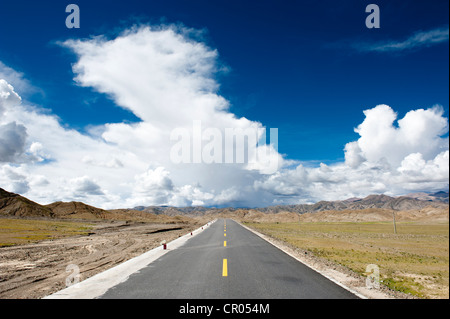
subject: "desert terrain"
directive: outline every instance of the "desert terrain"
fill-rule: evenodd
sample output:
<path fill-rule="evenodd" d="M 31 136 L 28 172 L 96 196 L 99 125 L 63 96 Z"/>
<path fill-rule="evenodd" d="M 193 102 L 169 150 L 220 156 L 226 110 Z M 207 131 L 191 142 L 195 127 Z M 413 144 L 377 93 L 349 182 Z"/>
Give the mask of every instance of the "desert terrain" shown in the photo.
<path fill-rule="evenodd" d="M 301 214 L 295 214 L 291 212 L 282 212 L 270 215 L 251 211 L 240 218 L 243 223 L 267 236 L 271 240 L 285 246 L 295 254 L 322 269 L 340 269 L 340 274 L 348 275 L 351 280 L 348 285 L 355 285 L 368 275 L 366 268 L 369 264 L 378 266 L 381 286 L 389 289 L 388 295 L 395 298 L 449 299 L 449 207 L 427 207 L 407 210 L 398 210 L 374 208 L 359 209 L 327 210 Z"/>
<path fill-rule="evenodd" d="M 44 206 L 17 195 L 0 189 L 0 299 L 38 299 L 62 289 L 66 287 L 66 280 L 74 271 L 65 271 L 69 265 L 76 265 L 83 280 L 156 247 L 164 241 L 168 242 L 194 230 L 208 221 L 205 217 L 190 218 L 186 216 L 176 216 L 158 215 L 130 210 L 117 210 L 107 211 L 77 202 L 64 203 L 59 202 Z"/>
<path fill-rule="evenodd" d="M 304 205 L 258 209 L 169 208 L 145 207 L 131 209 L 103 210 L 78 202 L 63 203 L 59 202 L 43 206 L 18 195 L 0 189 L 0 299 L 37 299 L 63 289 L 74 265 L 78 267 L 81 281 L 160 245 L 164 241 L 169 242 L 217 218 L 231 218 L 261 233 L 270 241 L 315 265 L 315 267 L 343 275 L 342 281 L 351 278 L 351 284 L 365 283 L 367 264 L 379 265 L 383 293 L 371 292 L 372 298 L 448 298 L 449 276 L 448 266 L 449 258 L 448 203 L 381 196 L 343 202 L 322 202 L 315 205 Z"/>
<path fill-rule="evenodd" d="M 66 287 L 66 279 L 72 272 L 66 272 L 66 268 L 70 265 L 76 265 L 79 269 L 82 280 L 96 274 L 143 253 L 160 245 L 162 241 L 171 241 L 199 227 L 201 222 L 192 220 L 188 222 L 174 223 L 112 221 L 92 221 L 86 225 L 89 229 L 88 234 L 72 236 L 55 239 L 49 239 L 27 244 L 0 247 L 0 298 L 6 299 L 41 298 Z M 11 224 L 11 220 L 0 220 L 0 233 L 5 231 L 1 226 L 7 223 Z"/>

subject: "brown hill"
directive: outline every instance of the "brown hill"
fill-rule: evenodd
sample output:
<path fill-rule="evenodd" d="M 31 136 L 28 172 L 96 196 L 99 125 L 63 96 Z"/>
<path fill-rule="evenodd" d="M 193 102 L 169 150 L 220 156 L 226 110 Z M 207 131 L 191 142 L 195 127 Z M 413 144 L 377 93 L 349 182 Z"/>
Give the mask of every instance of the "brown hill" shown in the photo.
<path fill-rule="evenodd" d="M 142 222 L 176 223 L 183 223 L 191 218 L 186 217 L 162 215 L 158 215 L 141 211 L 124 209 L 106 210 L 101 209 L 79 202 L 56 202 L 45 206 L 52 210 L 56 218 L 69 219 L 97 220 L 101 219 L 106 220 L 124 220 Z"/>
<path fill-rule="evenodd" d="M 12 193 L 8 192 L 1 188 L 0 189 L 0 216 L 28 217 L 45 217 L 50 218 L 54 217 L 53 211 L 49 208 L 41 205 L 30 200 L 17 194 Z"/>
<path fill-rule="evenodd" d="M 56 202 L 45 206 L 53 212 L 56 218 L 84 219 L 106 219 L 108 216 L 108 212 L 102 209 L 96 208 L 80 202 Z"/>
<path fill-rule="evenodd" d="M 378 208 L 353 209 L 337 210 L 329 210 L 304 213 L 296 213 L 287 211 L 283 211 L 276 213 L 266 213 L 253 209 L 230 209 L 212 210 L 207 214 L 216 218 L 231 218 L 242 222 L 271 223 L 326 222 L 392 222 L 394 212 L 396 221 L 401 222 L 445 223 L 449 223 L 449 210 L 448 205 L 444 208 L 429 206 L 420 209 L 398 210 Z"/>
<path fill-rule="evenodd" d="M 193 219 L 187 216 L 183 216 L 179 214 L 175 215 L 170 215 L 150 213 L 148 212 L 130 209 L 115 209 L 113 210 L 108 210 L 108 219 L 121 220 L 131 220 L 139 222 L 155 222 L 169 224 L 189 223 Z"/>
<path fill-rule="evenodd" d="M 143 222 L 150 222 L 168 224 L 177 224 L 190 223 L 192 218 L 185 216 L 175 216 L 175 210 L 173 215 L 159 215 L 141 211 L 125 209 L 105 210 L 88 205 L 81 202 L 57 202 L 47 205 L 41 205 L 17 194 L 8 192 L 0 187 L 0 217 L 38 218 L 76 219 L 89 220 L 113 220 Z"/>
<path fill-rule="evenodd" d="M 365 198 L 359 201 L 353 201 L 351 205 L 348 206 L 348 208 L 357 209 L 362 209 L 375 208 L 396 210 L 401 211 L 422 209 L 431 205 L 437 207 L 446 208 L 446 203 L 436 202 L 434 203 L 404 196 L 396 197 L 392 197 L 384 195 L 370 195 Z"/>
<path fill-rule="evenodd" d="M 449 208 L 437 208 L 429 206 L 422 209 L 398 211 L 389 209 L 371 208 L 357 210 L 325 211 L 303 214 L 299 217 L 302 222 L 389 222 L 393 220 L 393 215 L 395 212 L 395 219 L 400 222 L 408 222 L 412 221 L 421 222 L 449 222 Z"/>

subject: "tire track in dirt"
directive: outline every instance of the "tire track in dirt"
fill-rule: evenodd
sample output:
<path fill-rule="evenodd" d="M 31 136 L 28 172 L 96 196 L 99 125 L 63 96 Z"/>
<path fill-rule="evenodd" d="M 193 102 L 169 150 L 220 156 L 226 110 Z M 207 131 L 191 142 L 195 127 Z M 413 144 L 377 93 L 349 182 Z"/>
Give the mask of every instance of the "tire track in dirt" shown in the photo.
<path fill-rule="evenodd" d="M 66 287 L 66 278 L 73 273 L 65 271 L 68 265 L 75 265 L 80 270 L 80 280 L 83 280 L 141 254 L 160 245 L 163 240 L 170 241 L 179 237 L 197 228 L 200 223 L 184 224 L 162 224 L 110 222 L 96 226 L 89 236 L 81 236 L 58 239 L 50 241 L 44 241 L 34 244 L 0 248 L 0 298 L 7 299 L 37 299 L 53 293 Z"/>

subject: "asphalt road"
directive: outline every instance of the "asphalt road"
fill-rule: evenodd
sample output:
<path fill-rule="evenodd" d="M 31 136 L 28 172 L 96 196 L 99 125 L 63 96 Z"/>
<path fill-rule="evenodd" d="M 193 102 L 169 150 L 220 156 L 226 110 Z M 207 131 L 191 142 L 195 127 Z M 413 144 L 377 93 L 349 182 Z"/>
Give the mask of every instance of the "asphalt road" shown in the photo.
<path fill-rule="evenodd" d="M 99 298 L 136 299 L 300 299 L 304 298 L 313 299 L 326 299 L 357 298 L 356 296 L 298 261 L 246 229 L 234 221 L 221 219 L 212 224 L 201 233 L 187 241 L 185 245 L 166 254 L 131 276 L 124 282 L 111 288 Z"/>

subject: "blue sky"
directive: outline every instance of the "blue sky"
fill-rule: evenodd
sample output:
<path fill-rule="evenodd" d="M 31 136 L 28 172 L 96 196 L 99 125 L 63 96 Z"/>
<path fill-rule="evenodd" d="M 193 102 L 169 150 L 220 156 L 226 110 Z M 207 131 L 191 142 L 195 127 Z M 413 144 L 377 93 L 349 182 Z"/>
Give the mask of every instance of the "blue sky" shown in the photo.
<path fill-rule="evenodd" d="M 362 110 L 384 103 L 393 107 L 401 115 L 412 109 L 441 104 L 448 114 L 448 42 L 420 50 L 390 53 L 367 52 L 359 53 L 349 47 L 351 43 L 394 40 L 402 41 L 418 30 L 429 30 L 448 25 L 448 1 L 401 1 L 395 5 L 388 1 L 379 1 L 381 16 L 381 29 L 368 29 L 365 25 L 365 8 L 371 1 L 230 1 L 77 1 L 81 12 L 81 29 L 69 29 L 65 28 L 65 1 L 18 1 L 2 3 L 0 25 L 3 30 L 0 51 L 0 61 L 26 74 L 30 81 L 45 92 L 29 98 L 35 103 L 48 105 L 67 125 L 82 129 L 87 125 L 138 119 L 109 102 L 104 96 L 93 94 L 87 89 L 74 86 L 70 65 L 74 62 L 74 57 L 55 43 L 70 38 L 113 33 L 136 22 L 153 23 L 181 23 L 188 27 L 204 30 L 204 41 L 219 51 L 221 61 L 230 71 L 220 75 L 221 94 L 231 101 L 233 113 L 261 122 L 268 127 L 279 127 L 279 150 L 293 159 L 331 161 L 342 158 L 345 143 L 356 136 L 353 130 L 364 117 Z"/>
<path fill-rule="evenodd" d="M 0 3 L 0 62 L 18 73 L 29 85 L 28 90 L 17 92 L 26 103 L 47 109 L 49 113 L 59 118 L 61 126 L 85 133 L 92 127 L 109 123 L 132 123 L 141 121 L 136 115 L 118 106 L 115 100 L 92 87 L 77 85 L 72 67 L 79 57 L 71 50 L 60 44 L 70 39 L 88 39 L 93 36 L 104 35 L 106 39 L 113 39 L 132 25 L 179 25 L 197 30 L 195 40 L 218 52 L 217 63 L 220 69 L 213 76 L 220 86 L 218 94 L 229 101 L 231 113 L 279 130 L 279 151 L 285 158 L 316 167 L 321 163 L 332 165 L 344 161 L 344 146 L 360 137 L 354 130 L 367 116 L 362 112 L 382 104 L 389 105 L 401 119 L 410 111 L 440 105 L 443 118 L 448 118 L 449 103 L 448 0 L 422 1 L 211 1 L 186 0 L 142 1 L 133 0 L 123 1 L 71 1 L 79 5 L 81 12 L 81 29 L 69 29 L 65 28 L 65 6 L 71 2 L 53 1 L 29 1 L 17 0 Z M 381 8 L 381 29 L 368 29 L 365 24 L 366 15 L 365 7 L 374 2 Z M 389 44 L 395 44 L 397 49 L 388 49 Z M 448 129 L 440 137 L 448 137 Z"/>

